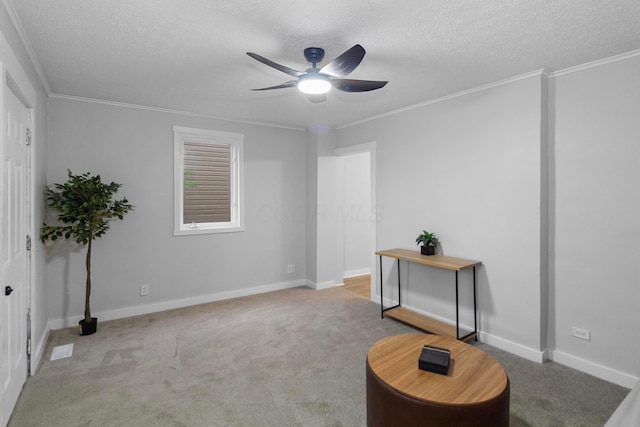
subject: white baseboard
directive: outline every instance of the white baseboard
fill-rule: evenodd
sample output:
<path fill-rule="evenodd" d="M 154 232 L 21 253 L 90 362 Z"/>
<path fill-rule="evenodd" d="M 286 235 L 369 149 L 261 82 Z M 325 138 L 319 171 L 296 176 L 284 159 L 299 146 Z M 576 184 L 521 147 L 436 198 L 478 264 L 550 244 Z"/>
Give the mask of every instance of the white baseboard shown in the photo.
<path fill-rule="evenodd" d="M 357 269 L 346 271 L 343 272 L 343 276 L 344 278 L 348 278 L 366 275 L 370 275 L 371 273 L 371 269 L 369 268 L 365 268 L 361 269 Z"/>
<path fill-rule="evenodd" d="M 338 286 L 343 285 L 343 283 L 337 284 L 335 281 L 331 280 L 333 281 L 328 281 L 317 283 L 315 283 L 311 286 L 313 289 L 320 290 Z"/>
<path fill-rule="evenodd" d="M 548 359 L 548 350 L 537 350 L 509 340 L 487 333 L 480 331 L 479 334 L 479 340 L 494 347 L 498 348 L 526 359 L 538 363 L 542 363 Z"/>
<path fill-rule="evenodd" d="M 43 357 L 45 356 L 46 344 L 47 343 L 51 328 L 51 325 L 49 321 L 41 337 L 38 338 L 36 342 L 35 347 L 32 344 L 31 361 L 31 374 L 33 375 L 37 370 Z M 32 342 L 34 342 L 34 338 L 32 335 Z"/>
<path fill-rule="evenodd" d="M 91 313 L 94 317 L 98 317 L 102 321 L 113 320 L 140 315 L 207 303 L 241 297 L 276 291 L 303 286 L 309 286 L 309 282 L 303 279 L 230 291 L 188 298 L 126 308 L 108 311 Z M 50 321 L 50 329 L 56 329 L 77 326 L 81 316 L 75 316 L 70 318 L 56 319 Z"/>
<path fill-rule="evenodd" d="M 640 425 L 640 382 L 638 382 L 617 408 L 608 420 L 604 427 L 615 427 L 636 426 Z"/>
<path fill-rule="evenodd" d="M 629 374 L 624 373 L 602 365 L 597 364 L 563 352 L 555 350 L 550 350 L 550 359 L 558 363 L 575 369 L 612 383 L 631 389 L 638 383 L 639 378 Z"/>
<path fill-rule="evenodd" d="M 393 306 L 399 303 L 397 301 L 386 298 L 383 298 L 383 303 L 385 308 Z M 380 295 L 376 293 L 375 298 L 376 302 L 380 303 Z"/>

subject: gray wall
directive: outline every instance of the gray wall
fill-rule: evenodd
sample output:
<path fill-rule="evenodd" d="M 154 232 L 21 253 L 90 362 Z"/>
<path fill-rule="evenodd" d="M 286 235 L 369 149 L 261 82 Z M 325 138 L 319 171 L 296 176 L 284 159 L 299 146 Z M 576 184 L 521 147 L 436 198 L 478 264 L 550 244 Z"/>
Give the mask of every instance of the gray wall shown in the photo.
<path fill-rule="evenodd" d="M 434 232 L 440 237 L 444 254 L 483 261 L 484 266 L 479 270 L 478 295 L 481 309 L 480 324 L 484 340 L 535 360 L 542 360 L 545 349 L 541 341 L 540 315 L 544 302 L 540 297 L 541 282 L 547 279 L 540 274 L 541 230 L 541 122 L 542 76 L 534 75 L 526 78 L 423 106 L 412 110 L 341 129 L 338 134 L 340 147 L 376 140 L 377 144 L 377 249 L 403 248 L 416 249 L 415 238 L 424 229 Z M 455 318 L 453 273 L 412 265 L 404 273 L 406 290 L 402 303 L 419 311 L 450 321 Z M 395 284 L 396 270 L 391 260 L 383 264 L 385 284 Z M 471 290 L 471 276 L 464 273 L 461 277 L 461 290 Z M 471 296 L 468 292 L 460 297 L 466 300 L 465 306 L 470 307 Z M 467 315 L 460 320 L 472 326 L 472 317 Z M 393 296 L 392 286 L 385 286 L 385 295 Z M 445 284 L 440 286 L 425 286 L 430 282 Z"/>
<path fill-rule="evenodd" d="M 552 80 L 555 103 L 553 153 L 554 167 L 552 209 L 552 274 L 550 322 L 550 345 L 555 360 L 583 369 L 585 362 L 605 372 L 610 369 L 636 377 L 640 376 L 638 357 L 640 346 L 635 338 L 640 328 L 640 280 L 637 269 L 640 258 L 640 94 L 640 55 L 559 75 Z M 571 338 L 571 330 L 574 326 L 589 330 L 593 334 L 590 342 Z"/>
<path fill-rule="evenodd" d="M 100 174 L 104 180 L 124 184 L 118 194 L 127 197 L 136 209 L 121 221 L 114 222 L 109 233 L 95 242 L 92 267 L 93 295 L 93 311 L 103 320 L 194 303 L 305 284 L 305 220 L 306 210 L 305 187 L 305 163 L 306 149 L 304 132 L 216 120 L 156 111 L 51 97 L 49 104 L 49 136 L 48 183 L 64 182 L 68 167 L 75 173 L 89 171 Z M 244 133 L 244 195 L 246 232 L 173 237 L 173 125 Z M 85 271 L 83 262 L 85 250 L 75 249 L 70 252 L 55 244 L 47 247 L 48 262 L 49 312 L 53 327 L 74 324 L 82 313 Z M 140 297 L 140 284 L 149 284 L 149 297 Z M 287 274 L 287 265 L 295 265 L 296 273 Z"/>
<path fill-rule="evenodd" d="M 315 276 L 309 278 L 312 285 L 318 289 L 339 285 L 343 283 L 344 224 L 341 219 L 340 212 L 343 201 L 343 192 L 344 172 L 341 160 L 333 155 L 336 137 L 334 132 L 321 133 L 315 134 L 309 131 L 308 136 L 309 148 L 313 154 L 310 159 L 309 171 L 315 171 L 315 177 L 310 179 L 315 185 L 308 194 L 315 194 L 314 198 L 309 201 L 309 209 L 314 213 L 310 216 L 309 233 L 315 237 L 309 240 L 309 245 L 314 247 L 308 250 L 315 251 L 315 258 L 310 261 L 314 264 Z"/>
<path fill-rule="evenodd" d="M 378 194 L 377 248 L 415 248 L 413 241 L 422 228 L 436 232 L 442 239 L 445 254 L 480 260 L 484 263 L 479 276 L 480 327 L 482 340 L 532 360 L 551 359 L 631 388 L 640 375 L 637 356 L 640 346 L 633 338 L 640 327 L 640 319 L 637 315 L 640 287 L 634 267 L 640 257 L 640 198 L 637 186 L 640 181 L 640 103 L 640 56 L 636 53 L 551 75 L 532 76 L 429 103 L 416 108 L 338 130 L 338 146 L 345 147 L 376 139 L 378 146 L 377 182 Z M 447 275 L 413 265 L 408 273 L 408 291 L 402 299 L 417 310 L 452 320 L 451 289 L 424 286 L 425 282 L 447 283 Z M 570 335 L 573 326 L 592 331 L 591 341 L 578 340 Z M 387 263 L 384 278 L 393 284 L 395 268 Z"/>

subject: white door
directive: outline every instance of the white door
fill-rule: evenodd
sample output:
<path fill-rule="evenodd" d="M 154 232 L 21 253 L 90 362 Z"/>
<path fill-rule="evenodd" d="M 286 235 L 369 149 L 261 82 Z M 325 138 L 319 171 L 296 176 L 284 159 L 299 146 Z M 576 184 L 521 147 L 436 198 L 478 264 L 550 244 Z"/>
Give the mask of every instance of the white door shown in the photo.
<path fill-rule="evenodd" d="M 2 159 L 0 174 L 2 196 L 0 210 L 0 231 L 1 235 L 0 254 L 0 426 L 5 426 L 12 412 L 27 376 L 27 290 L 28 254 L 26 246 L 26 239 L 28 227 L 27 194 L 27 156 L 28 110 L 6 85 L 3 89 L 5 101 L 3 112 Z"/>

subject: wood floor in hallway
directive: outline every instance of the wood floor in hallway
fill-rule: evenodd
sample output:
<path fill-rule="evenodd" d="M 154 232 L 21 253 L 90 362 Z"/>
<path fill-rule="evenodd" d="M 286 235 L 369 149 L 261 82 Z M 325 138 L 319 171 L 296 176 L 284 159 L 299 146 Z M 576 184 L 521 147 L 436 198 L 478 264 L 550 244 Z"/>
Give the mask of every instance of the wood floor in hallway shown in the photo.
<path fill-rule="evenodd" d="M 362 275 L 348 278 L 344 278 L 344 288 L 360 296 L 370 299 L 371 285 L 371 275 Z"/>

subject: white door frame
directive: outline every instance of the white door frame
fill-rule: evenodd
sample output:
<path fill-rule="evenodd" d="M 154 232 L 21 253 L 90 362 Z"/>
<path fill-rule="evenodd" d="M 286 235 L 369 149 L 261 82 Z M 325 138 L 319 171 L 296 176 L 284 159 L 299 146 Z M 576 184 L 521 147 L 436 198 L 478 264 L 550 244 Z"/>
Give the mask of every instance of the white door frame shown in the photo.
<path fill-rule="evenodd" d="M 378 276 L 376 275 L 377 269 L 376 257 L 375 253 L 377 245 L 376 232 L 377 232 L 378 208 L 376 200 L 376 141 L 364 143 L 333 150 L 335 155 L 340 156 L 368 152 L 370 155 L 370 174 L 371 196 L 371 219 L 372 225 L 371 230 L 370 257 L 371 285 L 370 300 L 377 301 L 378 297 L 376 293 Z"/>

